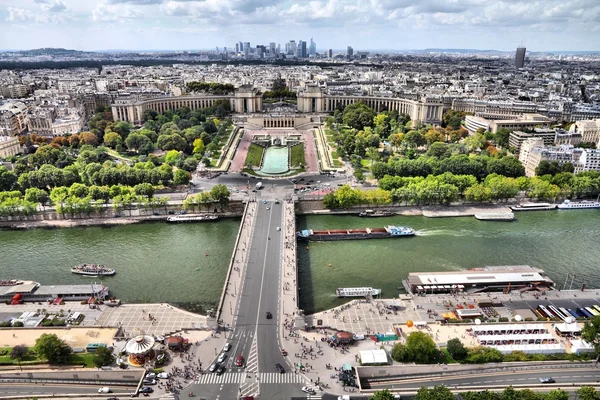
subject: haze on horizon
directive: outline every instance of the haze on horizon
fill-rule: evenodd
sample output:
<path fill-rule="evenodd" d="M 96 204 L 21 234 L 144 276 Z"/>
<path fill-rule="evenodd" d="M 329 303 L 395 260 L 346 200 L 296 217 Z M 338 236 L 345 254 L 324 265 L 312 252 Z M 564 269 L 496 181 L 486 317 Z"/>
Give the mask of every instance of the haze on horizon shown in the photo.
<path fill-rule="evenodd" d="M 349 45 L 356 49 L 381 49 L 398 50 L 439 48 L 489 49 L 511 51 L 522 44 L 532 51 L 600 51 L 600 2 L 595 0 L 312 0 L 137 0 L 0 0 L 0 50 L 58 47 L 81 50 L 106 50 L 110 49 L 143 50 L 213 49 L 217 46 L 232 48 L 237 41 L 250 42 L 252 46 L 274 42 L 283 44 L 290 40 L 315 40 L 319 51 L 329 48 L 344 49 Z"/>

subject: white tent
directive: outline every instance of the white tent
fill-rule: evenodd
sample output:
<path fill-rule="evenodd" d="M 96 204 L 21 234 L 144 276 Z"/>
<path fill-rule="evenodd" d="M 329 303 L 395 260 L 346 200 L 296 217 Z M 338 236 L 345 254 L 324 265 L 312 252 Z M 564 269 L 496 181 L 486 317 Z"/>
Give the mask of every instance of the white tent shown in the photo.
<path fill-rule="evenodd" d="M 501 345 L 489 346 L 498 350 L 503 354 L 509 354 L 514 351 L 520 351 L 527 354 L 552 354 L 565 353 L 565 348 L 560 344 L 542 344 L 538 345 L 532 344 L 525 345 Z"/>
<path fill-rule="evenodd" d="M 380 350 L 368 350 L 360 351 L 361 365 L 380 364 L 390 364 L 388 359 L 387 354 L 384 350 L 378 349 Z"/>
<path fill-rule="evenodd" d="M 571 340 L 572 352 L 575 353 L 587 353 L 594 352 L 594 347 L 590 344 L 581 339 L 577 339 L 575 340 Z"/>

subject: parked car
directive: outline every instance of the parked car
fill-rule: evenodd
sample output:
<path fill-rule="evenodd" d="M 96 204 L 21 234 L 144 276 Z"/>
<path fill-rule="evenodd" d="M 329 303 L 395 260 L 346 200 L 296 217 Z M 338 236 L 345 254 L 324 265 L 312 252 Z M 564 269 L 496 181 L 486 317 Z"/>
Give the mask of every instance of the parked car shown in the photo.
<path fill-rule="evenodd" d="M 143 382 L 143 384 L 148 385 L 156 385 L 157 383 L 156 379 L 144 379 Z"/>
<path fill-rule="evenodd" d="M 156 378 L 156 374 L 150 372 L 145 375 L 144 379 L 154 379 Z"/>
<path fill-rule="evenodd" d="M 214 371 L 218 368 L 218 364 L 216 363 L 212 363 L 214 364 L 211 364 L 209 368 L 209 372 L 216 372 Z"/>
<path fill-rule="evenodd" d="M 169 373 L 167 372 L 162 372 L 157 374 L 157 378 L 164 379 L 168 379 L 169 377 Z"/>
<path fill-rule="evenodd" d="M 227 354 L 225 353 L 221 353 L 218 358 L 217 361 L 220 363 L 224 362 L 227 356 Z"/>
<path fill-rule="evenodd" d="M 222 375 L 224 373 L 225 369 L 222 365 L 220 366 L 219 367 L 216 372 L 217 372 L 217 375 Z"/>
<path fill-rule="evenodd" d="M 226 343 L 223 348 L 223 352 L 228 352 L 230 350 L 231 346 L 231 344 L 230 343 Z"/>
<path fill-rule="evenodd" d="M 146 386 L 142 387 L 139 391 L 141 393 L 153 393 L 154 391 L 151 387 Z"/>

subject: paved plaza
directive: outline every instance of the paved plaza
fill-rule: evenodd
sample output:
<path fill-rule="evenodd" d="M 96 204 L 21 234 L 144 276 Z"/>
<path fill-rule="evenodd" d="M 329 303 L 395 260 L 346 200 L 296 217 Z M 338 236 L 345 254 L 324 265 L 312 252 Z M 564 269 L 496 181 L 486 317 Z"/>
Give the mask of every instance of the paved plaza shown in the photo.
<path fill-rule="evenodd" d="M 117 307 L 105 309 L 99 319 L 96 325 L 103 326 L 107 326 L 122 327 L 123 335 L 127 337 L 135 334 L 136 329 L 140 329 L 148 334 L 155 335 L 165 335 L 187 329 L 208 329 L 206 317 L 173 307 L 167 304 L 127 304 Z"/>

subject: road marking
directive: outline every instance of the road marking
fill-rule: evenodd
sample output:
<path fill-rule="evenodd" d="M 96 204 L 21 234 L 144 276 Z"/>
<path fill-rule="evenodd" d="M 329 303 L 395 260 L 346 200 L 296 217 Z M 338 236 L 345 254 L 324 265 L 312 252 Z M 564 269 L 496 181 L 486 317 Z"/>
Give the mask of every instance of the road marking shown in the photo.
<path fill-rule="evenodd" d="M 307 378 L 300 374 L 295 374 L 287 373 L 283 374 L 279 373 L 260 373 L 260 379 L 261 383 L 266 384 L 278 384 L 291 383 L 304 384 L 308 382 Z"/>

